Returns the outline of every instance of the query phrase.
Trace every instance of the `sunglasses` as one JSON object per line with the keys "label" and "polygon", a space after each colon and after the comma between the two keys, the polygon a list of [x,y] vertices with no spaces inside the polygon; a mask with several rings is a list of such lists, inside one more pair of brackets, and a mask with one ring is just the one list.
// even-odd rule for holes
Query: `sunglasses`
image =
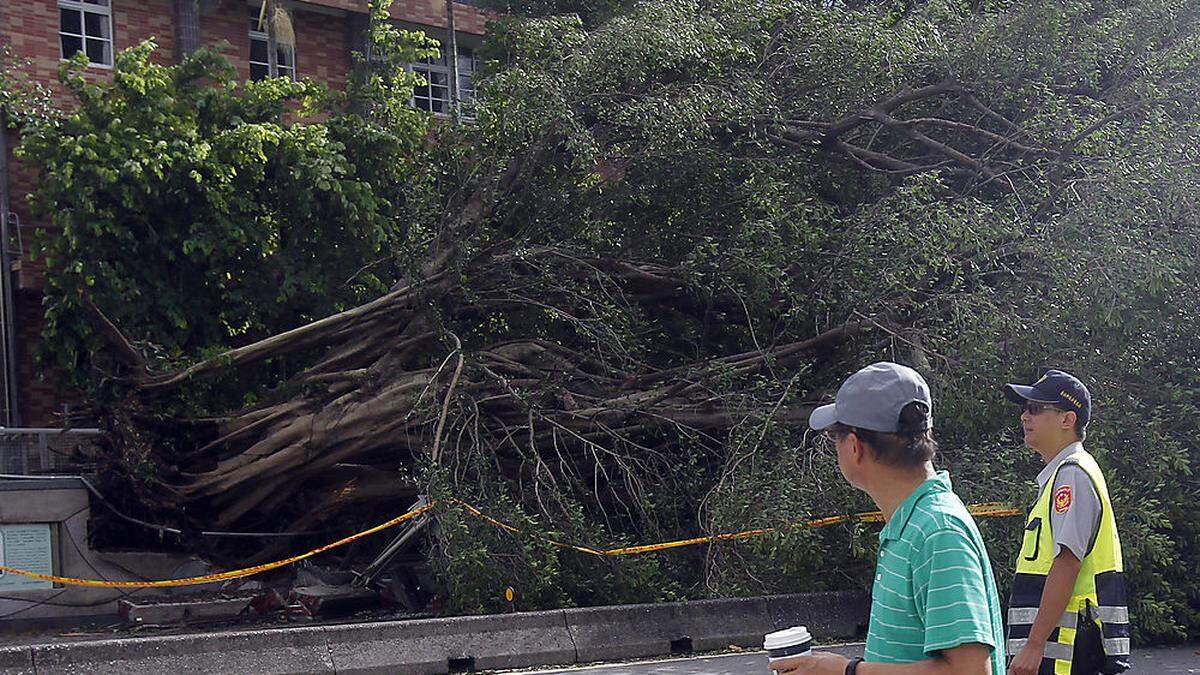
{"label": "sunglasses", "polygon": [[839,428],[837,426],[822,431],[820,435],[823,440],[829,443],[836,444],[836,442],[849,433],[849,429]]}
{"label": "sunglasses", "polygon": [[1024,412],[1032,416],[1036,416],[1048,410],[1061,413],[1066,411],[1051,404],[1031,401],[1027,401],[1023,407]]}

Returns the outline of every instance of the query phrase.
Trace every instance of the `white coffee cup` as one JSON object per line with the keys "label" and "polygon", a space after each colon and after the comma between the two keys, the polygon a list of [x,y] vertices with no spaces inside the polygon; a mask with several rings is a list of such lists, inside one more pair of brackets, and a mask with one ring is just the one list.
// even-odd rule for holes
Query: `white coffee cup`
{"label": "white coffee cup", "polygon": [[795,626],[790,628],[770,633],[764,637],[764,648],[768,653],[769,665],[785,659],[808,654],[811,650],[812,638],[805,626]]}

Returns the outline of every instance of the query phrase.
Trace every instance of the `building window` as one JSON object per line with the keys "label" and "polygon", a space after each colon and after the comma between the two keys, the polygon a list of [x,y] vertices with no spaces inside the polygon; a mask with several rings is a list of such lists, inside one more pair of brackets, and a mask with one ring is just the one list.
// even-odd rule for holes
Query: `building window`
{"label": "building window", "polygon": [[59,0],[58,5],[60,12],[60,45],[62,58],[67,59],[79,52],[84,52],[92,65],[111,67],[113,63],[113,38],[110,0]]}
{"label": "building window", "polygon": [[[413,103],[415,107],[439,115],[450,115],[450,93],[449,89],[450,71],[447,55],[443,53],[439,59],[428,58],[412,65],[412,70],[424,77],[426,84],[417,86],[414,90]],[[472,100],[475,94],[474,75],[478,68],[478,60],[473,50],[460,48],[457,61],[459,74],[459,97],[462,104]]]}
{"label": "building window", "polygon": [[252,80],[261,80],[270,77],[286,77],[294,80],[296,76],[295,50],[293,46],[276,44],[276,63],[273,70],[270,63],[269,54],[269,39],[266,26],[260,23],[260,9],[256,7],[248,7],[249,23],[250,57],[249,61],[250,69],[250,76]]}
{"label": "building window", "polygon": [[459,79],[459,93],[461,101],[465,103],[472,101],[475,95],[475,74],[479,69],[479,62],[474,50],[460,50],[458,57]]}

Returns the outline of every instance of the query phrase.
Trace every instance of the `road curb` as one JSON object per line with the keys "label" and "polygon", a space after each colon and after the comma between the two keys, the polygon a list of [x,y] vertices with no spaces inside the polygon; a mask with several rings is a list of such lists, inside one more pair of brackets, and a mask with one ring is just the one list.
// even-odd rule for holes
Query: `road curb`
{"label": "road curb", "polygon": [[35,673],[254,672],[262,675],[323,672],[427,675],[647,657],[731,647],[760,647],[763,633],[799,623],[808,625],[818,643],[857,636],[866,624],[869,601],[865,593],[839,592],[572,609],[496,615],[225,632],[39,644],[0,649],[0,667],[6,672]]}

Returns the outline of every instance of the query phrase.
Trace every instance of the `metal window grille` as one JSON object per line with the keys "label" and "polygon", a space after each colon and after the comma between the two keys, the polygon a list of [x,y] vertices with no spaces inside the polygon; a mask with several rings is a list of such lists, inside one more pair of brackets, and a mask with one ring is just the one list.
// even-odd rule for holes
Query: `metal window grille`
{"label": "metal window grille", "polygon": [[97,429],[0,428],[0,473],[27,475],[59,473],[77,473],[91,469],[94,463],[95,439],[101,432]]}

